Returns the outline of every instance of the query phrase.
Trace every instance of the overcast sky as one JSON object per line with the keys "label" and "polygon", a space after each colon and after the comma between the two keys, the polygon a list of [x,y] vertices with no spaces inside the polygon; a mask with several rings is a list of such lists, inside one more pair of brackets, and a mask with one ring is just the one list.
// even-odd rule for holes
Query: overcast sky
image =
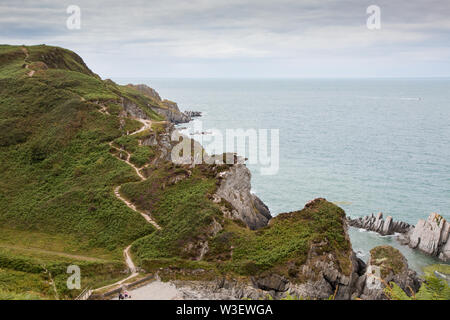
{"label": "overcast sky", "polygon": [[[231,0],[160,0],[156,1],[146,0],[107,1],[101,0],[34,0],[0,0],[0,43],[29,45],[42,43],[65,47],[76,51],[94,71],[104,77],[300,77],[379,77],[450,76],[450,0],[270,0],[239,1]],[[381,30],[369,30],[366,25],[367,17],[366,8],[373,4],[381,7]],[[78,5],[81,10],[81,30],[69,30],[66,26],[67,15],[66,10],[69,5]]]}

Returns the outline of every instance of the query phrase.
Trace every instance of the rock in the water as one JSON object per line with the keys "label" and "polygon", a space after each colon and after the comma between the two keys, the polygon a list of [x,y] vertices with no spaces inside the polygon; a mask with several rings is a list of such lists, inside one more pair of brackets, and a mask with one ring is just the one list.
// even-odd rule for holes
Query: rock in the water
{"label": "rock in the water", "polygon": [[449,238],[450,228],[450,224],[440,215],[436,213],[431,213],[427,220],[419,220],[415,228],[408,233],[409,245],[411,248],[415,248],[433,256],[439,257],[442,261],[448,261],[450,258],[450,242]]}
{"label": "rock in the water", "polygon": [[422,282],[417,275],[416,272],[408,268],[408,264],[406,259],[400,252],[400,251],[390,246],[380,246],[373,248],[370,252],[371,255],[365,273],[358,281],[361,299],[370,300],[388,299],[383,291],[387,284],[394,282],[409,295],[418,291]]}
{"label": "rock in the water", "polygon": [[202,112],[196,111],[185,111],[184,113],[190,117],[192,118],[193,117],[200,117],[202,116]]}
{"label": "rock in the water", "polygon": [[381,234],[382,235],[391,235],[397,233],[406,233],[412,229],[412,226],[404,222],[400,221],[394,221],[392,217],[388,216],[384,221],[383,215],[380,211],[376,217],[372,214],[371,216],[366,216],[362,218],[352,219],[348,219],[347,221],[349,225],[357,228],[361,228],[369,231],[373,231]]}

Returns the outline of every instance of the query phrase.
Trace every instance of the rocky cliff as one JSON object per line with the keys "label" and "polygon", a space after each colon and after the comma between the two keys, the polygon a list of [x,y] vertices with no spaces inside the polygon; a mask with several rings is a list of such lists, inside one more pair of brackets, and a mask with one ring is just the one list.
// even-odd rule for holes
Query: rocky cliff
{"label": "rocky cliff", "polygon": [[272,217],[268,208],[257,196],[251,193],[251,174],[248,168],[243,163],[236,163],[229,170],[219,174],[220,184],[216,193],[217,198],[225,200],[233,206],[233,209],[226,211],[229,218],[242,220],[250,229],[258,229],[267,225],[269,221]]}
{"label": "rocky cliff", "polygon": [[[250,229],[258,229],[266,226],[272,217],[269,209],[262,200],[255,195],[251,193],[251,174],[241,157],[235,156],[235,163],[231,165],[225,165],[226,169],[219,172],[216,177],[218,186],[213,198],[214,202],[219,204],[225,201],[227,205],[221,205],[223,214],[227,218],[240,220],[246,224]],[[171,137],[176,129],[171,123],[165,126],[163,131],[158,134],[153,133],[143,140],[142,144],[157,147],[159,156],[153,160],[153,164],[157,164],[163,161],[171,161],[171,157],[172,149],[176,143],[171,141]],[[193,157],[200,157],[202,154],[205,159],[209,157],[203,150],[202,146],[196,141],[184,136],[184,139],[190,139],[196,147],[193,148]],[[194,165],[189,166],[194,167]]]}

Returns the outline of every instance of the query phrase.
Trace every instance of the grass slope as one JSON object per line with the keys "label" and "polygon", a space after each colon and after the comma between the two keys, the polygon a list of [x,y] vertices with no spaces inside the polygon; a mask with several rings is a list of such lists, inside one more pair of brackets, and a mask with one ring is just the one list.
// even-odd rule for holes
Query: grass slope
{"label": "grass slope", "polygon": [[[122,111],[121,99],[126,98],[133,101],[154,120],[162,119],[148,107],[153,101],[125,87],[119,86],[110,81],[103,81],[89,69],[78,55],[67,50],[48,46],[21,47],[0,45],[0,247],[9,247],[2,255],[13,258],[21,254],[20,248],[46,249],[50,246],[63,253],[88,253],[108,260],[104,265],[123,267],[121,252],[126,245],[139,238],[150,234],[155,230],[140,215],[129,208],[114,196],[113,190],[114,186],[138,180],[134,170],[111,155],[108,142],[142,126],[139,122],[117,117]],[[16,288],[10,278],[9,285],[12,295],[23,292],[18,280]],[[59,261],[56,255],[48,255],[41,260],[50,265]],[[100,104],[106,105],[110,115],[99,112]],[[6,269],[12,272],[27,272],[10,265]],[[137,158],[140,162],[146,155],[142,150]],[[36,70],[31,78],[28,74],[31,70]],[[32,273],[31,278],[36,280],[36,276]],[[4,296],[7,289],[3,286]]]}

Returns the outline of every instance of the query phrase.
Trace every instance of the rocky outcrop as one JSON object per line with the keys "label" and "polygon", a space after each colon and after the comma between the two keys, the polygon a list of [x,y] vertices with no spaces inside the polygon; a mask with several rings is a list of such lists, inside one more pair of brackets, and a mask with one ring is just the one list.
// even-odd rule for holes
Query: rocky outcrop
{"label": "rocky outcrop", "polygon": [[180,111],[176,103],[168,100],[162,100],[160,96],[157,91],[151,88],[144,84],[132,85],[134,84],[128,84],[127,86],[136,90],[155,101],[149,107],[158,114],[163,116],[169,121],[176,124],[182,123],[186,123],[192,120],[190,114],[187,114]]}
{"label": "rocky outcrop", "polygon": [[392,235],[396,233],[406,233],[410,231],[413,227],[406,222],[398,221],[394,221],[392,217],[390,216],[383,220],[383,213],[379,212],[376,217],[373,215],[360,218],[354,219],[347,218],[347,221],[350,226],[376,232],[382,235]]}
{"label": "rocky outcrop", "polygon": [[165,100],[161,102],[162,107],[152,107],[153,110],[157,113],[167,118],[167,120],[173,123],[177,124],[182,123],[186,123],[192,120],[191,117],[180,111],[177,104],[174,102],[166,100]]}
{"label": "rocky outcrop", "polygon": [[230,167],[228,171],[224,171],[219,174],[220,184],[216,193],[216,198],[223,199],[232,205],[233,209],[229,212],[230,218],[242,220],[250,229],[257,229],[266,226],[271,218],[270,212],[267,206],[256,196],[251,193],[251,174],[248,168],[243,163],[237,163]]}
{"label": "rocky outcrop", "polygon": [[[294,262],[286,262],[284,276],[275,272],[252,277],[252,282],[255,288],[267,291],[272,297],[277,299],[285,297],[288,295],[300,298],[321,299],[327,299],[332,296],[336,299],[349,299],[359,294],[357,286],[358,279],[365,271],[365,263],[356,257],[355,253],[352,251],[344,214],[338,218],[342,220],[342,229],[341,231],[344,236],[342,240],[342,249],[337,252],[329,249],[333,246],[327,237],[323,237],[320,241],[311,242],[307,255],[306,260],[300,265]],[[306,203],[305,209],[314,210],[319,210],[327,201],[321,198]],[[294,212],[281,217],[281,219],[292,219],[299,214]],[[269,224],[273,226],[280,215]]]}
{"label": "rocky outcrop", "polygon": [[192,118],[193,117],[200,117],[202,116],[202,112],[196,111],[185,111],[184,113],[188,116]]}
{"label": "rocky outcrop", "polygon": [[[357,258],[351,247],[349,236],[346,223],[343,224],[345,240],[349,245],[348,251],[344,251],[337,253],[326,253],[329,246],[329,241],[326,237],[320,242],[311,244],[308,254],[307,260],[301,268],[301,276],[304,280],[300,283],[290,283],[288,293],[293,296],[313,298],[316,299],[327,299],[333,295],[335,299],[342,300],[347,300],[359,294],[356,284],[360,276],[365,270],[365,265],[363,261]],[[313,209],[326,199],[319,198],[307,203],[305,207]]]}
{"label": "rocky outcrop", "polygon": [[[224,200],[230,204],[227,208],[223,208],[224,215],[229,218],[242,220],[250,229],[257,229],[266,226],[272,217],[269,208],[255,195],[251,193],[251,174],[249,170],[245,165],[243,159],[234,155],[234,164],[229,166],[228,170],[219,172],[217,176],[219,186],[216,192],[213,196],[215,202],[218,203]],[[150,134],[142,140],[142,145],[157,146],[158,150],[158,157],[155,158],[152,163],[154,165],[161,161],[171,161],[172,149],[175,143],[171,141],[171,137],[175,129],[173,125],[170,124],[165,127],[165,131],[158,134],[154,133]],[[195,145],[194,150],[199,150],[205,159],[210,156],[203,154],[203,150],[201,146],[197,141],[193,140]],[[210,160],[204,160],[209,162]]]}
{"label": "rocky outcrop", "polygon": [[[232,279],[219,279],[209,282],[202,282],[201,286],[195,284],[195,290],[187,290],[191,292],[185,297],[193,299],[204,297],[211,297],[215,299],[240,299],[244,298],[255,299],[264,299],[270,297],[276,299],[280,299],[289,295],[293,297],[315,299],[327,299],[332,296],[336,299],[350,299],[359,295],[361,291],[357,286],[359,278],[365,273],[365,263],[357,258],[351,249],[346,224],[342,223],[344,229],[345,241],[350,246],[345,250],[333,253],[329,251],[330,243],[326,238],[319,242],[312,243],[305,262],[300,265],[288,262],[286,266],[289,271],[279,272],[274,270],[238,280]],[[317,199],[307,204],[313,211],[326,199]]]}
{"label": "rocky outcrop", "polygon": [[[342,225],[344,238],[339,250],[329,250],[333,245],[328,237],[324,237],[311,243],[306,259],[299,264],[298,261],[286,261],[284,265],[246,277],[233,278],[229,275],[225,277],[219,277],[211,281],[173,281],[178,289],[182,292],[185,299],[265,299],[269,298],[280,299],[288,297],[311,299],[327,299],[331,297],[338,300],[345,300],[359,298],[367,300],[387,299],[384,290],[389,283],[394,282],[401,288],[410,294],[417,292],[421,283],[416,273],[408,268],[407,261],[399,251],[389,246],[380,246],[371,250],[371,256],[367,266],[362,260],[358,259],[352,250],[345,220],[345,215],[337,211]],[[320,207],[327,203],[325,199],[315,199],[304,207],[312,211],[305,212],[303,218],[311,218],[310,214],[320,212]],[[214,223],[211,227],[211,234],[216,234],[222,230],[218,223]],[[200,250],[201,257],[208,249],[207,243],[201,243]],[[299,212],[292,212],[281,219],[291,219],[298,216]],[[200,274],[207,271],[195,270]]]}
{"label": "rocky outcrop", "polygon": [[406,243],[412,248],[417,249],[430,255],[435,256],[444,261],[450,261],[450,242],[449,238],[450,230],[450,224],[440,215],[436,213],[431,213],[427,220],[420,219],[414,229],[413,229],[404,237],[404,243]]}
{"label": "rocky outcrop", "polygon": [[252,194],[253,202],[254,205],[258,212],[269,220],[273,217],[272,216],[269,209],[265,203],[258,197],[254,194]]}
{"label": "rocky outcrop", "polygon": [[421,283],[421,281],[415,271],[408,268],[408,264],[406,258],[401,254],[399,250],[389,246],[380,246],[373,248],[370,252],[371,256],[368,262],[365,274],[358,279],[357,286],[360,293],[359,298],[366,300],[382,300],[387,299],[384,290],[391,282],[395,283],[409,295],[411,295],[419,290]]}

